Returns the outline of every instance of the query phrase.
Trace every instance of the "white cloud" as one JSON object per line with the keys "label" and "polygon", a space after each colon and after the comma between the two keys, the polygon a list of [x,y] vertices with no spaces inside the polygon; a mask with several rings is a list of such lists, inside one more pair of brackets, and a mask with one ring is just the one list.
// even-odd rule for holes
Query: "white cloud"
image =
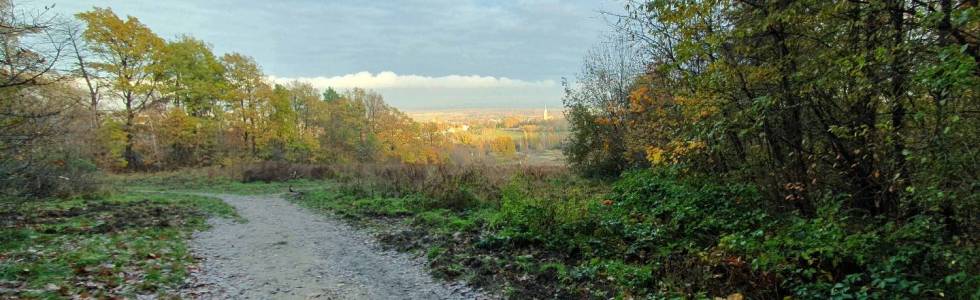
{"label": "white cloud", "polygon": [[466,89],[507,88],[550,88],[557,87],[557,83],[553,80],[533,81],[527,81],[500,77],[473,75],[451,75],[436,77],[417,75],[400,75],[390,71],[384,71],[376,74],[365,72],[329,77],[298,77],[294,78],[269,76],[269,80],[279,83],[298,81],[308,83],[317,88],[323,89],[327,87],[332,87],[336,89],[347,89],[356,87],[370,89],[411,89],[415,88]]}
{"label": "white cloud", "polygon": [[502,77],[471,75],[449,75],[445,76],[401,75],[388,71],[378,73],[362,72],[345,75],[329,77],[282,77],[270,76],[266,79],[276,83],[284,84],[296,81],[307,83],[321,90],[330,87],[341,91],[356,87],[374,90],[382,94],[386,102],[400,109],[414,110],[456,108],[503,108],[510,107],[529,108],[533,107],[560,106],[562,89],[558,83],[552,80],[528,81]]}

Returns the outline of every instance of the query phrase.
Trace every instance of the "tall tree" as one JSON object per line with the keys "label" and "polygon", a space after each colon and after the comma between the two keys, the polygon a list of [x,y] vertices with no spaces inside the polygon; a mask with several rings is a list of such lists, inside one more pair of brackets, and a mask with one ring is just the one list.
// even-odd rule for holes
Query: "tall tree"
{"label": "tall tree", "polygon": [[330,161],[345,162],[366,161],[374,158],[376,145],[374,135],[368,130],[364,104],[342,97],[325,102],[326,112],[322,120],[323,133],[320,137],[321,152],[325,160]]}
{"label": "tall tree", "polygon": [[323,159],[320,142],[319,144],[319,139],[327,128],[324,126],[325,119],[328,118],[328,103],[322,100],[320,92],[308,83],[292,82],[285,86],[288,90],[291,105],[296,114],[296,120],[295,124],[297,137],[293,149],[293,159],[299,161],[319,161]]}
{"label": "tall tree", "polygon": [[164,128],[161,141],[170,148],[165,153],[169,166],[191,166],[203,164],[216,155],[217,147],[216,138],[221,135],[222,117],[224,110],[223,98],[227,93],[228,84],[226,80],[224,67],[205,42],[186,36],[181,36],[177,40],[167,43],[161,54],[160,62],[157,66],[156,79],[161,82],[160,95],[173,105],[157,128]]}
{"label": "tall tree", "polygon": [[335,89],[331,87],[327,87],[324,91],[322,95],[322,100],[328,102],[340,99],[342,97]]}
{"label": "tall tree", "polygon": [[[569,103],[574,140],[599,141],[617,138],[621,133],[598,130],[605,119],[577,118],[596,114],[615,115],[633,149],[648,149],[649,162],[681,163],[691,168],[749,178],[763,186],[780,207],[794,208],[804,215],[814,215],[817,200],[845,194],[848,208],[874,215],[901,216],[902,199],[924,196],[908,186],[912,182],[930,182],[929,189],[942,190],[947,194],[962,194],[969,180],[953,174],[976,174],[975,164],[961,163],[975,160],[980,152],[964,145],[976,145],[968,131],[975,128],[978,69],[975,53],[980,18],[975,13],[976,1],[895,1],[629,1],[629,12],[619,21],[623,35],[642,46],[648,58],[646,72],[632,83],[629,105],[582,106],[580,101]],[[588,162],[590,156],[569,155],[574,163]],[[601,86],[620,86],[615,81],[599,81]],[[602,147],[579,147],[586,153]],[[589,86],[583,85],[574,91],[584,93]],[[627,150],[626,156],[639,151]]]}
{"label": "tall tree", "polygon": [[169,42],[164,49],[159,67],[160,80],[165,82],[164,93],[171,98],[173,104],[186,110],[190,115],[198,117],[213,117],[220,109],[219,101],[224,94],[227,84],[224,75],[225,70],[221,62],[211,51],[211,47],[204,42],[189,36],[182,36],[175,41]]}
{"label": "tall tree", "polygon": [[299,126],[297,126],[298,118],[296,110],[294,108],[290,91],[284,86],[276,84],[269,99],[269,108],[266,125],[262,133],[262,144],[266,147],[267,153],[267,158],[274,160],[281,161],[290,158],[296,148],[301,148],[299,141]]}
{"label": "tall tree", "polygon": [[231,125],[233,129],[239,136],[247,153],[252,157],[257,157],[258,151],[257,137],[263,125],[263,116],[268,107],[271,88],[264,80],[262,71],[251,57],[236,53],[222,55],[221,61],[226,71],[225,76],[229,86],[225,99],[229,104],[231,112]]}
{"label": "tall tree", "polygon": [[112,92],[122,103],[126,146],[123,155],[129,169],[140,168],[140,159],[134,148],[137,117],[155,102],[160,87],[155,78],[161,53],[166,43],[135,17],[129,16],[124,20],[119,18],[110,8],[96,8],[90,11],[77,14],[78,18],[85,22],[87,27],[83,35],[98,62],[92,64],[93,67],[105,73],[111,85]]}
{"label": "tall tree", "polygon": [[103,84],[99,70],[91,66],[90,50],[83,36],[84,30],[81,25],[74,22],[70,22],[66,30],[68,41],[74,56],[72,64],[74,67],[74,73],[84,81],[88,94],[88,106],[92,115],[92,128],[98,128],[101,126],[100,112],[100,103],[102,99],[102,90]]}
{"label": "tall tree", "polygon": [[643,62],[637,50],[621,38],[612,38],[588,52],[583,67],[573,87],[567,84],[563,102],[569,109],[566,116],[573,132],[564,151],[570,162],[586,175],[600,177],[617,175],[629,166],[625,139],[630,91],[636,76],[643,71]]}

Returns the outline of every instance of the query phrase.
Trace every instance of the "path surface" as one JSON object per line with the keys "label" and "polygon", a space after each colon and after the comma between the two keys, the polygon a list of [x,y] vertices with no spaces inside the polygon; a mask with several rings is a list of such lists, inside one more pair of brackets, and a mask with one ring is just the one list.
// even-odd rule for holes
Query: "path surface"
{"label": "path surface", "polygon": [[190,284],[183,292],[185,297],[205,299],[464,299],[485,298],[462,284],[438,282],[426,274],[421,261],[406,254],[380,250],[369,234],[329,217],[314,214],[277,196],[208,195],[220,198],[237,209],[247,222],[241,223],[224,219],[211,219],[213,227],[209,230],[195,233],[191,246],[193,254],[203,259],[200,269],[192,271]]}

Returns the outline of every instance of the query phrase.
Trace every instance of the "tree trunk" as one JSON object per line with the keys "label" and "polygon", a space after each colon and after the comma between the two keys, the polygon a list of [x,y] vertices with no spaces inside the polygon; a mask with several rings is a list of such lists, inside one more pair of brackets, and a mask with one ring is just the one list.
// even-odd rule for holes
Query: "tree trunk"
{"label": "tree trunk", "polygon": [[904,155],[905,147],[902,134],[906,112],[904,104],[905,84],[905,79],[908,68],[904,43],[905,34],[904,17],[904,0],[892,0],[890,4],[890,16],[894,32],[893,43],[894,59],[892,64],[891,109],[891,129],[892,149],[891,158],[894,164],[894,179],[890,186],[884,191],[883,206],[889,211],[893,211],[897,207],[898,197],[903,185],[907,180],[908,172]]}
{"label": "tree trunk", "polygon": [[124,128],[126,142],[125,142],[124,159],[127,161],[127,170],[136,170],[138,162],[134,148],[134,126],[135,112],[133,106],[133,95],[130,93],[126,93],[125,97],[126,107],[126,120]]}

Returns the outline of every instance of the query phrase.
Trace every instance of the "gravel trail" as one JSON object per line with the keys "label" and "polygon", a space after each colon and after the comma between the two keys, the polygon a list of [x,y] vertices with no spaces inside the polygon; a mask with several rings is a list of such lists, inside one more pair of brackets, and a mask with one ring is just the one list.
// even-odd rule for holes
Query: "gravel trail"
{"label": "gravel trail", "polygon": [[462,284],[441,282],[433,279],[425,272],[422,261],[407,254],[381,250],[370,235],[332,218],[312,213],[276,195],[252,196],[224,195],[206,195],[219,198],[236,208],[247,221],[243,223],[225,219],[211,219],[212,229],[195,233],[191,245],[194,255],[202,259],[200,268],[192,271],[188,284],[182,292],[185,297],[203,299],[474,299],[486,297]]}

